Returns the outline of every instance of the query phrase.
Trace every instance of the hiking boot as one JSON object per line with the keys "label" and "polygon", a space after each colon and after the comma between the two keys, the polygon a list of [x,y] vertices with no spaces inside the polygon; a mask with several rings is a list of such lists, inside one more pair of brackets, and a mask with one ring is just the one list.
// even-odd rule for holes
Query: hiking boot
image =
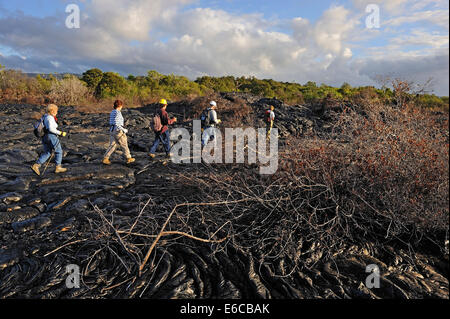
{"label": "hiking boot", "polygon": [[40,175],[40,170],[39,170],[41,165],[37,164],[34,164],[31,168],[35,174],[36,173],[39,177]]}
{"label": "hiking boot", "polygon": [[56,166],[55,171],[55,173],[63,173],[67,172],[67,168],[63,168],[61,165],[57,165],[59,166]]}
{"label": "hiking boot", "polygon": [[151,153],[148,155],[152,158],[155,158],[156,156],[156,155]]}
{"label": "hiking boot", "polygon": [[135,158],[131,158],[127,159],[127,164],[130,164],[135,162]]}
{"label": "hiking boot", "polygon": [[111,165],[111,163],[109,159],[108,158],[104,158],[102,162],[104,165]]}

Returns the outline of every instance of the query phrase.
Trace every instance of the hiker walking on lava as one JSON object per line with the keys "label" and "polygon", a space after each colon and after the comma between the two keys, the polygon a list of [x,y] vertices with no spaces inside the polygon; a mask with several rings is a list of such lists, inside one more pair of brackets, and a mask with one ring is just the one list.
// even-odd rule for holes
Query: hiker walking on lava
{"label": "hiker walking on lava", "polygon": [[149,156],[152,158],[155,158],[155,153],[161,141],[168,157],[170,157],[170,149],[171,151],[170,140],[169,126],[177,122],[177,117],[170,118],[166,110],[168,105],[167,101],[165,99],[161,99],[159,103],[160,108],[157,111],[153,119],[153,122],[160,121],[152,124],[155,135],[155,138],[150,150]]}
{"label": "hiker walking on lava", "polygon": [[215,135],[214,137],[214,132],[216,125],[220,124],[221,120],[217,118],[217,114],[216,110],[217,108],[217,104],[215,101],[211,101],[210,104],[210,108],[206,109],[203,113],[201,117],[202,124],[202,128],[204,128],[202,140],[202,146],[205,146],[209,141],[211,136],[215,143],[216,142]]}
{"label": "hiker walking on lava", "polygon": [[56,118],[58,111],[58,106],[54,104],[50,104],[47,108],[47,112],[42,118],[43,129],[44,135],[42,138],[42,142],[44,149],[44,151],[39,158],[35,164],[31,167],[34,172],[38,175],[40,175],[40,168],[42,164],[43,164],[53,156],[53,152],[54,150],[56,164],[55,173],[63,173],[68,170],[60,165],[62,164],[63,152],[59,138],[59,136],[65,137],[67,133],[58,130],[57,118]]}
{"label": "hiker walking on lava", "polygon": [[118,145],[124,150],[127,161],[127,165],[136,161],[131,155],[128,145],[128,141],[127,136],[128,130],[124,128],[124,119],[121,112],[124,103],[120,100],[116,100],[114,103],[114,110],[110,114],[110,118],[109,122],[110,126],[110,143],[109,147],[106,152],[103,159],[103,164],[108,165],[112,165],[109,159],[116,149]]}
{"label": "hiker walking on lava", "polygon": [[274,122],[275,119],[275,115],[274,111],[275,107],[272,105],[265,113],[266,125],[267,123],[266,129],[267,133],[266,136],[267,140],[270,140],[270,138]]}

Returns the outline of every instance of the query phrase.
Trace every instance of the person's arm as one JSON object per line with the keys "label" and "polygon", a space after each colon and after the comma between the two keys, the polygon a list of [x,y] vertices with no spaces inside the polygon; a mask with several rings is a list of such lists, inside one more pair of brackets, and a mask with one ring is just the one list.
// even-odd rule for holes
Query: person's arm
{"label": "person's arm", "polygon": [[58,130],[57,129],[58,125],[55,120],[53,116],[49,115],[46,117],[47,121],[47,128],[50,133],[54,134],[59,136],[62,135],[62,132]]}
{"label": "person's arm", "polygon": [[161,116],[161,124],[164,126],[172,125],[173,123],[177,122],[177,119],[175,118],[169,118],[169,114],[165,111],[161,111],[160,118]]}
{"label": "person's arm", "polygon": [[127,132],[128,134],[128,130],[124,128],[124,120],[122,115],[120,111],[117,111],[116,114],[114,121],[114,125],[120,130],[126,134]]}
{"label": "person's arm", "polygon": [[177,123],[177,119],[175,118],[170,119],[169,117],[168,122],[168,124],[171,125],[175,123],[176,121]]}

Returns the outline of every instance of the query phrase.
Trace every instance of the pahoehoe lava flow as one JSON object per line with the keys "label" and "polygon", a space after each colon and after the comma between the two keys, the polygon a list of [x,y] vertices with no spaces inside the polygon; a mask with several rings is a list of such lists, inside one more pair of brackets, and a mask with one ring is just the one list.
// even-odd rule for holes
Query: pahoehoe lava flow
{"label": "pahoehoe lava flow", "polygon": [[[130,132],[129,147],[137,162],[126,166],[121,152],[117,151],[110,166],[103,166],[101,161],[108,142],[108,114],[81,112],[70,106],[60,108],[61,126],[69,129],[69,139],[63,139],[64,165],[69,171],[58,176],[49,168],[43,177],[35,176],[30,169],[42,147],[32,132],[33,114],[41,113],[43,108],[39,106],[1,103],[0,144],[0,298],[7,298],[248,298],[278,298],[282,299],[315,298],[448,298],[448,254],[444,257],[435,252],[417,251],[412,254],[407,246],[381,244],[369,241],[358,243],[342,242],[331,248],[319,242],[296,239],[296,249],[276,244],[278,236],[286,236],[276,232],[280,218],[277,208],[278,203],[257,187],[226,193],[228,185],[236,185],[237,181],[215,180],[215,173],[223,169],[237,179],[239,169],[257,170],[251,165],[225,165],[217,167],[203,164],[176,164],[148,158],[148,150],[153,137],[148,128],[153,106],[124,110],[123,114]],[[276,103],[282,148],[290,135],[300,136],[315,127],[326,128],[326,118],[300,106],[289,108],[278,101],[268,101],[248,95],[240,97],[257,109],[269,103]],[[368,289],[365,284],[367,276],[366,267],[373,264],[380,266],[381,279],[380,289]],[[66,284],[67,265],[79,265],[81,273],[80,289],[69,289]],[[190,128],[186,105],[181,102],[169,106],[168,111],[180,118],[180,125]],[[215,192],[222,192],[226,201],[220,204],[208,197],[206,183],[211,183]],[[159,233],[161,236],[145,264],[147,252]],[[220,98],[231,103],[235,97],[228,95]],[[259,214],[260,209],[266,209],[267,214]],[[167,228],[160,231],[166,221]]]}

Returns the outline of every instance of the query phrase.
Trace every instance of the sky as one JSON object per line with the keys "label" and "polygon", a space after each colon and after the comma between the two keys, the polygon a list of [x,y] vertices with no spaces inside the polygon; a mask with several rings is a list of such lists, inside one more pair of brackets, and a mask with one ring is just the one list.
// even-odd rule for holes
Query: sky
{"label": "sky", "polygon": [[[355,86],[371,85],[380,87],[379,77],[399,78],[419,84],[425,83],[432,77],[432,94],[449,96],[449,2],[445,0],[290,0],[280,1],[248,0],[54,0],[0,0],[0,64],[6,67],[32,73],[81,73],[95,67],[125,75],[145,75],[151,69],[161,73],[183,75],[193,79],[202,76],[254,76],[258,78],[301,83],[312,81],[339,87],[345,82]],[[80,11],[79,28],[68,28],[65,20],[75,21],[66,7],[71,4],[77,5]]]}

